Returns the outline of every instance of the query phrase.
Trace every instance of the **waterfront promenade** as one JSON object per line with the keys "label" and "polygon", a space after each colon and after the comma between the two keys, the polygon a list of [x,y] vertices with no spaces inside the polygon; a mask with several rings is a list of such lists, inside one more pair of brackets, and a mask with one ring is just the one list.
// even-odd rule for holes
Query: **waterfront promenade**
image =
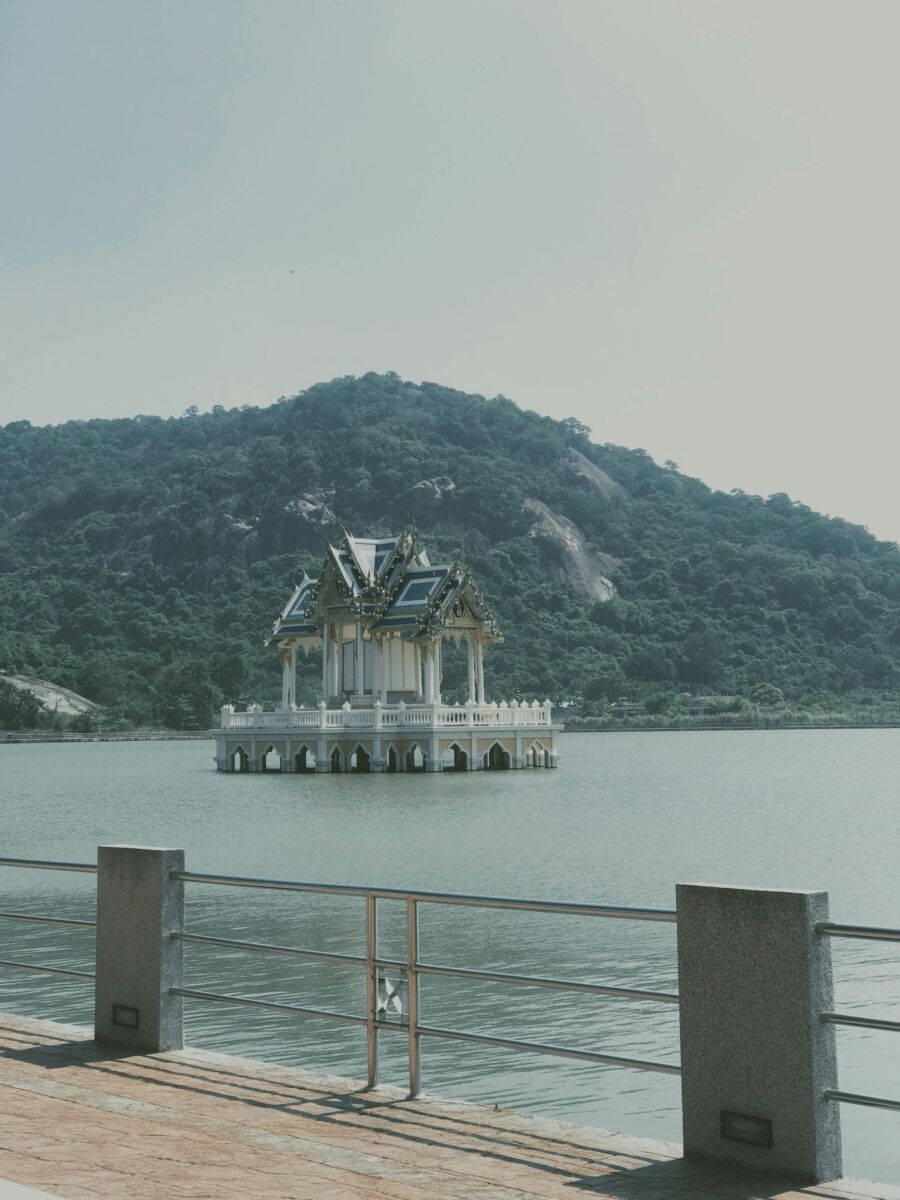
{"label": "waterfront promenade", "polygon": [[572,1200],[579,1195],[628,1200],[900,1200],[900,1188],[847,1181],[795,1189],[770,1177],[738,1174],[681,1162],[677,1146],[423,1096],[411,1102],[399,1089],[384,1087],[365,1093],[360,1083],[197,1050],[140,1055],[96,1044],[89,1029],[0,1015],[0,1177],[66,1198],[232,1200],[251,1196],[290,1200]]}

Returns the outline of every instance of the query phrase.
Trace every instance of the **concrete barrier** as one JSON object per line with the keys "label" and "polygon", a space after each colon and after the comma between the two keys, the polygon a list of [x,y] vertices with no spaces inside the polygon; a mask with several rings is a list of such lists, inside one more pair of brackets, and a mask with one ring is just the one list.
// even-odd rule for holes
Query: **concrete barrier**
{"label": "concrete barrier", "polygon": [[184,929],[184,882],[173,880],[170,873],[184,870],[184,850],[111,845],[98,847],[96,972],[95,989],[95,1035],[97,1039],[151,1052],[183,1048],[183,998],[171,995],[170,988],[183,986],[183,943],[168,936]]}
{"label": "concrete barrier", "polygon": [[825,1089],[837,1086],[835,1029],[820,1021],[820,1014],[833,1008],[830,944],[815,932],[816,923],[828,920],[828,896],[823,892],[783,891],[690,884],[677,886],[678,943],[684,1155],[774,1172],[806,1182],[821,1182],[841,1177],[842,1167],[839,1107],[823,1098]]}

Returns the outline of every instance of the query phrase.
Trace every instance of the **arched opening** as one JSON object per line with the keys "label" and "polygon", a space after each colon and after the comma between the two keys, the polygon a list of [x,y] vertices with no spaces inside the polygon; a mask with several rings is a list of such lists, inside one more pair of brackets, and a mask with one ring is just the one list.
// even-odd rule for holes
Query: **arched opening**
{"label": "arched opening", "polygon": [[468,771],[468,753],[457,743],[455,743],[443,752],[442,757],[443,771]]}
{"label": "arched opening", "polygon": [[317,764],[315,756],[305,744],[294,756],[294,768],[296,773],[315,772]]}
{"label": "arched opening", "polygon": [[282,768],[282,760],[281,756],[271,743],[260,759],[260,770],[263,772],[280,772]]}
{"label": "arched opening", "polygon": [[371,758],[361,744],[358,744],[351,755],[349,761],[349,771],[356,773],[369,773],[371,770]]}
{"label": "arched opening", "polygon": [[390,773],[396,773],[399,769],[399,759],[396,751],[393,745],[389,747],[386,763],[386,771]]}
{"label": "arched opening", "polygon": [[228,770],[233,772],[242,773],[248,773],[250,768],[249,757],[242,747],[238,745],[229,757],[228,762]]}
{"label": "arched opening", "polygon": [[339,747],[335,746],[330,756],[331,768],[332,773],[339,773],[343,771],[343,757]]}
{"label": "arched opening", "polygon": [[548,766],[548,754],[541,742],[535,741],[526,753],[525,758],[525,766],[529,768],[535,768]]}
{"label": "arched opening", "polygon": [[483,763],[484,769],[493,770],[502,770],[509,769],[510,765],[510,754],[499,742],[495,742],[483,756]]}
{"label": "arched opening", "polygon": [[419,746],[416,744],[407,751],[406,760],[406,770],[409,772],[426,771],[426,758],[423,752]]}

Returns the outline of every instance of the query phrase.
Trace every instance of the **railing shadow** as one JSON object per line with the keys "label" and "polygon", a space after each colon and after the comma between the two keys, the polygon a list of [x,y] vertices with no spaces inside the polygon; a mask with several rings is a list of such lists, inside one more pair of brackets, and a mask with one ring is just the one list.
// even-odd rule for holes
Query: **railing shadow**
{"label": "railing shadow", "polygon": [[507,1168],[528,1168],[579,1192],[620,1200],[772,1200],[783,1196],[827,1199],[845,1194],[825,1184],[803,1188],[793,1180],[713,1166],[700,1161],[660,1157],[660,1153],[643,1151],[635,1140],[597,1131],[597,1145],[586,1139],[576,1140],[506,1123],[509,1114],[469,1113],[465,1105],[404,1099],[387,1090],[383,1094],[346,1087],[325,1077],[298,1078],[288,1069],[274,1066],[267,1076],[264,1063],[247,1071],[239,1064],[193,1061],[189,1055],[151,1055],[89,1039],[63,1040],[0,1024],[6,1046],[0,1049],[0,1062],[11,1060],[49,1070],[81,1068],[110,1080],[109,1093],[117,1094],[115,1081],[182,1094],[201,1096],[249,1110],[266,1111],[313,1122],[322,1132],[322,1143],[329,1142],[329,1133],[359,1132],[361,1146],[376,1139],[381,1146],[413,1146],[427,1154],[431,1149],[479,1158]]}
{"label": "railing shadow", "polygon": [[631,1167],[626,1170],[571,1181],[570,1187],[614,1200],[735,1200],[777,1200],[782,1197],[798,1200],[802,1197],[829,1199],[846,1194],[827,1185],[804,1185],[793,1179],[735,1169],[731,1170],[696,1160],[679,1158]]}

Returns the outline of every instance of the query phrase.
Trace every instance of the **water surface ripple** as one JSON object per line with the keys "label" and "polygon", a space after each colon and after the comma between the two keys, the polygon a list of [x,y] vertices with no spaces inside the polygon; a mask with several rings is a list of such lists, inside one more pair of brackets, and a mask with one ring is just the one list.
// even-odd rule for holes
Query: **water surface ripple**
{"label": "water surface ripple", "polygon": [[[900,927],[897,856],[900,732],[888,730],[569,735],[563,739],[561,770],[436,776],[222,776],[213,770],[211,742],[0,746],[3,856],[94,861],[98,843],[122,842],[185,847],[189,869],[217,873],[672,908],[676,881],[827,888],[834,920]],[[437,963],[675,992],[675,926],[424,905],[420,911],[421,959]],[[422,1045],[425,1089],[659,1138],[680,1139],[678,1078],[427,1039]],[[679,1060],[675,1006],[431,977],[422,980],[421,1020],[427,1024],[671,1062]],[[363,902],[357,899],[187,885],[190,931],[356,954],[364,951]],[[358,1077],[365,1071],[364,1034],[357,1028],[187,1000],[189,1041],[197,1045]],[[360,968],[188,946],[187,986],[363,1014],[365,990]],[[835,940],[836,1008],[900,1019],[900,946]],[[0,909],[93,918],[93,876],[0,869]],[[900,1183],[900,1118],[894,1113],[843,1107],[846,1172]],[[900,1096],[900,1035],[862,1030],[838,1030],[843,1089]],[[7,970],[0,972],[0,1011],[90,1023],[90,986]],[[2,923],[0,957],[93,970],[91,932]],[[404,906],[384,901],[378,906],[382,956],[404,956]],[[381,1036],[384,1080],[404,1084],[406,1044],[401,1034]]]}

